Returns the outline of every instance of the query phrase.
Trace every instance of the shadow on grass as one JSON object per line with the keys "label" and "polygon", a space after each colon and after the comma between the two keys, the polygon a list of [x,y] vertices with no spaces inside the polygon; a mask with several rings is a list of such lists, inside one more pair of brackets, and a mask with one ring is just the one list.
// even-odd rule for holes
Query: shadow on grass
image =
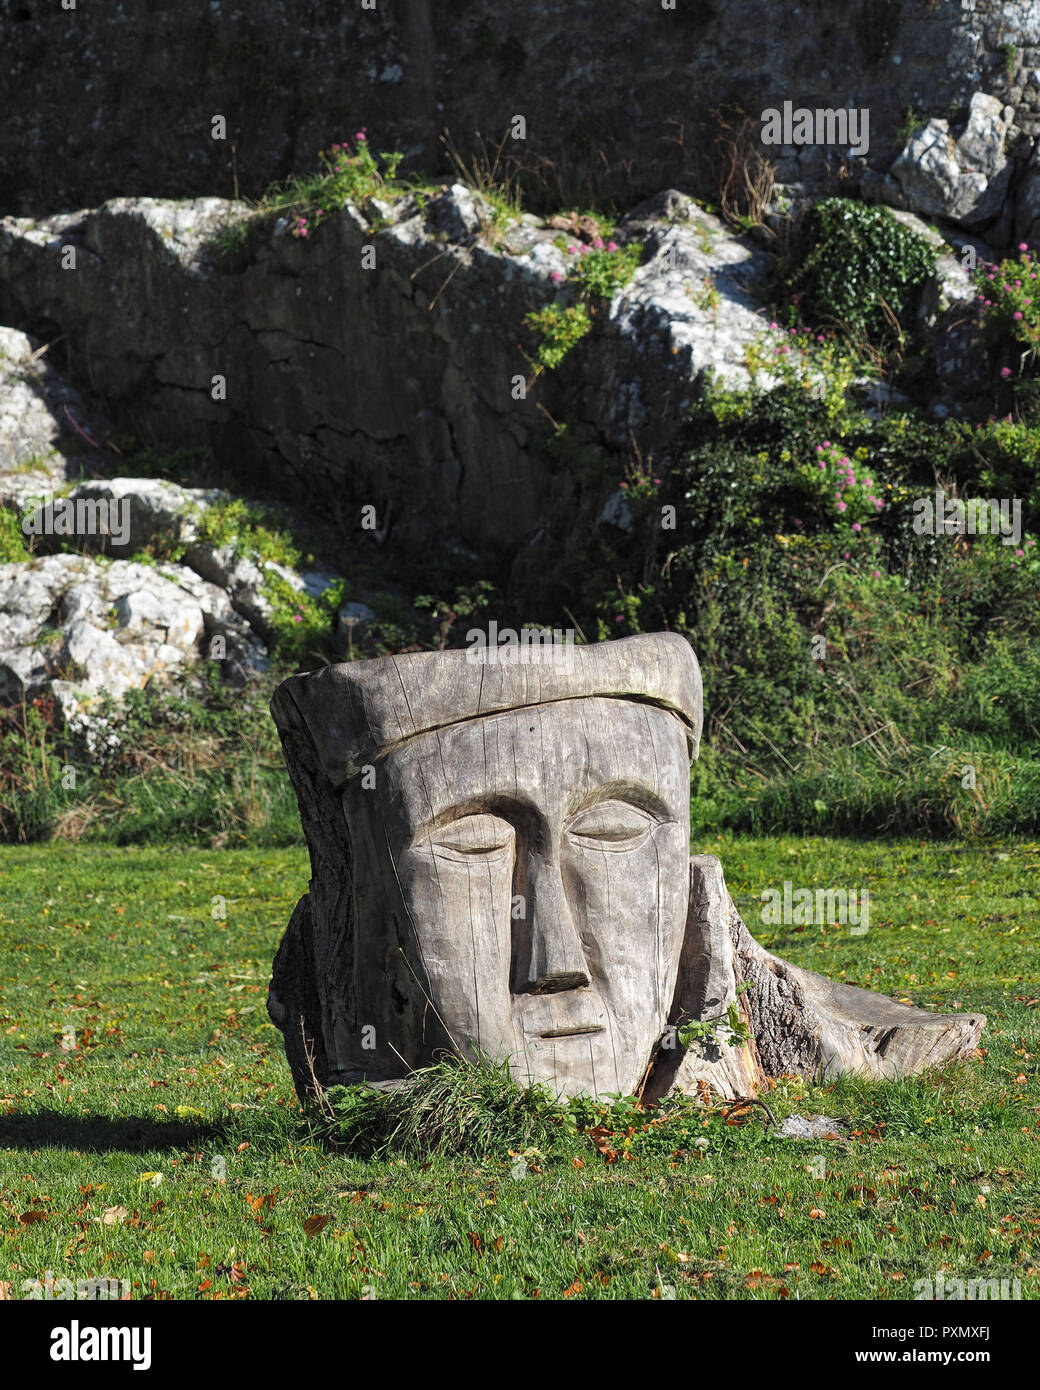
{"label": "shadow on grass", "polygon": [[103,1115],[73,1115],[54,1109],[40,1109],[25,1114],[0,1116],[0,1148],[33,1150],[50,1147],[93,1152],[121,1151],[135,1153],[169,1149],[181,1150],[211,1148],[230,1135],[233,1126],[226,1124],[195,1124],[178,1121],[158,1121],[150,1117],[132,1116],[114,1118]]}

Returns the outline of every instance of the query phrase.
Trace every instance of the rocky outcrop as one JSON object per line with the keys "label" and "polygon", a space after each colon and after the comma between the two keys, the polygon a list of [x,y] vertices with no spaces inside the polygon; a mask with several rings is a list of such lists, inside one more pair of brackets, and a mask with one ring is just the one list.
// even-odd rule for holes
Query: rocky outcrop
{"label": "rocky outcrop", "polygon": [[[16,523],[14,549],[8,540],[0,569],[0,704],[53,696],[72,730],[94,737],[100,726],[96,713],[99,695],[121,698],[128,689],[189,678],[200,659],[219,659],[225,681],[239,687],[267,668],[271,608],[262,567],[226,552],[227,573],[207,574],[202,560],[193,568],[184,554],[210,551],[199,537],[198,522],[207,507],[228,500],[228,494],[213,488],[188,488],[153,478],[89,477],[94,471],[118,462],[118,451],[103,446],[110,433],[108,422],[61,376],[45,346],[10,328],[0,328],[0,506]],[[324,570],[301,573],[267,562],[295,590],[317,596],[338,576]],[[67,538],[76,553],[55,553]]]}
{"label": "rocky outcrop", "polygon": [[42,333],[59,324],[78,368],[118,413],[123,429],[172,444],[209,444],[246,477],[306,496],[356,533],[361,505],[375,506],[379,527],[406,544],[447,537],[491,551],[515,549],[536,530],[550,489],[552,464],[545,446],[549,418],[585,425],[603,444],[663,455],[700,378],[710,366],[723,382],[744,382],[743,351],[763,326],[754,289],[767,268],[766,255],[681,194],[665,194],[631,214],[615,233],[619,243],[638,239],[647,252],[631,283],[596,313],[595,332],[554,372],[533,383],[530,356],[537,344],[524,315],[556,301],[567,302],[566,276],[582,246],[528,214],[487,236],[492,210],[469,190],[455,184],[428,202],[408,196],[335,212],[306,240],[292,236],[287,218],[265,229],[252,262],[237,270],[223,268],[212,252],[212,236],[244,210],[212,198],[181,204],[117,198],[96,211],[0,224],[0,316]]}
{"label": "rocky outcrop", "polygon": [[971,229],[992,223],[1000,214],[1013,171],[1004,146],[1014,112],[994,97],[976,91],[971,100],[967,122],[958,137],[953,137],[948,120],[932,118],[909,142],[892,167],[891,173],[898,182],[907,207],[912,211],[953,221]]}
{"label": "rocky outcrop", "polygon": [[118,699],[131,686],[143,686],[151,675],[166,672],[192,659],[205,628],[200,602],[151,567],[119,561],[103,567],[82,556],[63,554],[0,566],[0,700],[8,704],[46,692],[58,695],[69,713],[74,711],[78,692],[106,691]]}

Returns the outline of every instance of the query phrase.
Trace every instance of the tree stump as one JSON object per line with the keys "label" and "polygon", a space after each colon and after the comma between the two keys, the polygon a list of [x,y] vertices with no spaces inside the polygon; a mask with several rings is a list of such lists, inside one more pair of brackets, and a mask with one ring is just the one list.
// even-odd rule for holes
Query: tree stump
{"label": "tree stump", "polygon": [[980,1015],[939,1016],[809,973],[774,956],[756,942],[732,905],[717,858],[689,855],[689,764],[698,753],[702,724],[701,674],[689,644],[670,633],[584,646],[562,643],[546,640],[340,664],[282,682],[271,702],[311,854],[310,891],[298,903],[275,959],[268,1001],[302,1099],[335,1083],[399,1081],[444,1050],[508,1061],[518,1083],[544,1082],[559,1094],[700,1092],[705,1084],[722,1097],[754,1095],[766,1076],[832,1077],[844,1070],[891,1078],[973,1052],[985,1021]]}

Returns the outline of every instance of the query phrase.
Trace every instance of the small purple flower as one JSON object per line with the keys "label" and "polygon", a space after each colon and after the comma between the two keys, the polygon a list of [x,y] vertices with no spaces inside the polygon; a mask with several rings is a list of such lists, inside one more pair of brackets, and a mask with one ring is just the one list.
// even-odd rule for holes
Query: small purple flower
{"label": "small purple flower", "polygon": [[550,278],[553,282],[558,283],[564,279],[563,273],[558,270],[553,270],[550,274]]}
{"label": "small purple flower", "polygon": [[1012,372],[1010,367],[1005,366],[1001,370],[1000,376],[1005,379],[1011,376]]}

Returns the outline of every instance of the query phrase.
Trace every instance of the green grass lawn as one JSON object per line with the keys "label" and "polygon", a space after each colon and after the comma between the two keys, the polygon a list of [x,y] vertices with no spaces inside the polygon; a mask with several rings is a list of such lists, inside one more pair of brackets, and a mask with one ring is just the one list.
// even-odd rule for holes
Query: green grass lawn
{"label": "green grass lawn", "polygon": [[[265,1017],[265,988],[276,943],[309,874],[304,850],[218,851],[49,845],[0,851],[0,1277],[20,1299],[24,1280],[110,1278],[129,1281],[134,1299],[494,1298],[907,1299],[920,1278],[1018,1279],[1023,1299],[1040,1291],[1040,1117],[1036,1039],[1040,845],[1018,841],[981,845],[722,839],[694,847],[720,854],[734,898],[755,936],[791,961],[935,1010],[984,1010],[983,1055],[926,1078],[886,1085],[846,1080],[824,1089],[782,1079],[766,1098],[777,1116],[821,1113],[853,1122],[845,1139],[803,1141],[774,1138],[758,1109],[741,1123],[717,1109],[677,1108],[663,1123],[616,1131],[609,1165],[584,1132],[517,1159],[507,1133],[493,1158],[359,1159],[330,1148],[296,1103],[279,1035]],[[870,932],[857,938],[841,927],[764,927],[760,918],[762,891],[789,879],[797,886],[870,889]]]}

